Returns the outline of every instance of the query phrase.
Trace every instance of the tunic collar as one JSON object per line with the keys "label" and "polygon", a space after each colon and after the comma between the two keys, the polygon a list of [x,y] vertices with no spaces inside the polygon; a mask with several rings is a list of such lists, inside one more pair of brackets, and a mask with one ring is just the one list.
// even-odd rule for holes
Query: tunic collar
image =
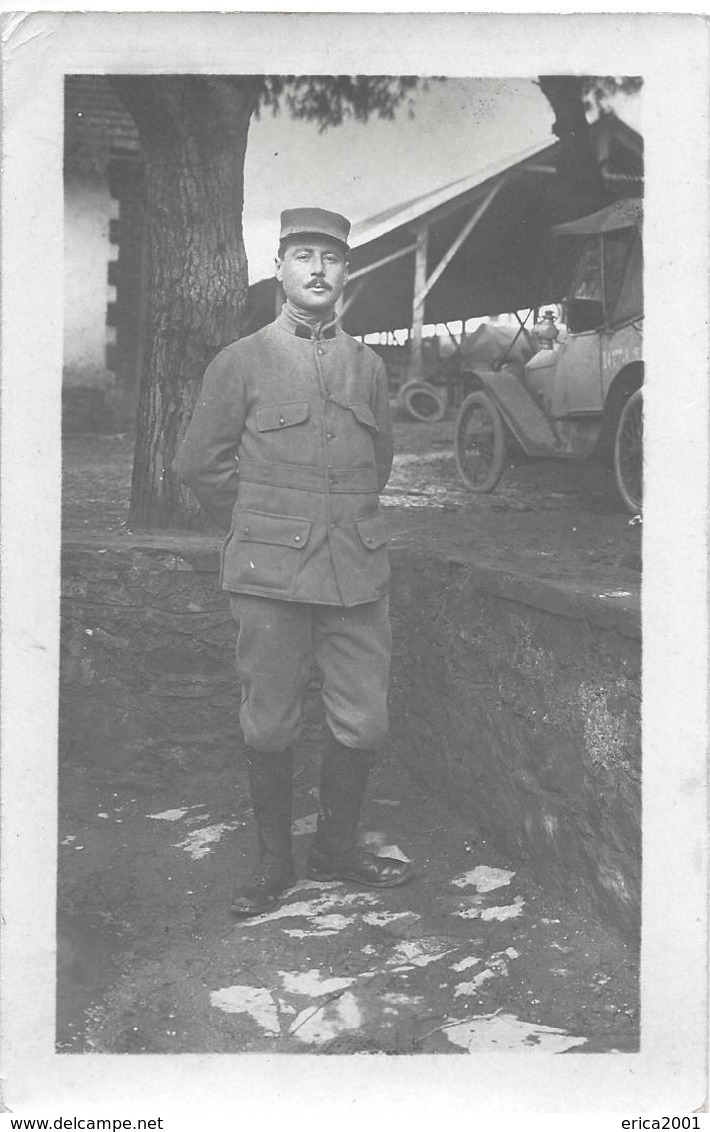
{"label": "tunic collar", "polygon": [[335,337],[339,324],[337,316],[333,315],[318,326],[313,325],[299,318],[289,309],[285,303],[276,321],[279,326],[287,332],[301,338],[310,339],[324,338],[326,339]]}

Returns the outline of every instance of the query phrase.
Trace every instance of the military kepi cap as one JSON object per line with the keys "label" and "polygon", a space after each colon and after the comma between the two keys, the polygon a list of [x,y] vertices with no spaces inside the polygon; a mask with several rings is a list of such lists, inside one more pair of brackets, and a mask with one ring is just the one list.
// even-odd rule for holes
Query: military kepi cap
{"label": "military kepi cap", "polygon": [[338,241],[347,247],[347,242],[351,226],[350,222],[341,214],[318,208],[296,208],[283,211],[281,215],[281,222],[280,241],[292,236],[305,235],[317,235],[326,236]]}

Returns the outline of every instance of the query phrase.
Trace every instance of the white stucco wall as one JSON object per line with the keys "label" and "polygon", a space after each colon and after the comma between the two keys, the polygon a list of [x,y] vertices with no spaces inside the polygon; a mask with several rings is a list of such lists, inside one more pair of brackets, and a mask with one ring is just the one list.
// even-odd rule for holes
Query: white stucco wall
{"label": "white stucco wall", "polygon": [[115,299],[115,288],[108,285],[107,276],[109,260],[116,258],[118,247],[109,243],[109,220],[117,215],[118,202],[111,198],[105,181],[97,175],[67,176],[65,183],[64,373],[64,385],[79,385],[104,387],[111,384],[113,379],[106,367],[106,346],[115,332],[106,325],[107,303]]}

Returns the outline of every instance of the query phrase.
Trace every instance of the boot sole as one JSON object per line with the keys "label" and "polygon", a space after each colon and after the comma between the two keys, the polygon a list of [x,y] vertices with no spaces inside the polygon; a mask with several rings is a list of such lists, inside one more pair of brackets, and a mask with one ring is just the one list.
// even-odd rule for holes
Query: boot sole
{"label": "boot sole", "polygon": [[278,907],[281,902],[281,898],[291,889],[297,884],[297,878],[295,878],[277,892],[269,902],[258,907],[247,910],[231,905],[230,910],[231,914],[236,918],[244,919],[258,916],[268,912]]}
{"label": "boot sole", "polygon": [[306,872],[309,879],[325,881],[340,881],[352,883],[364,888],[371,888],[376,889],[397,887],[405,884],[411,880],[413,875],[411,870],[393,879],[380,881],[370,880],[343,872],[334,872],[327,870],[322,870],[316,867],[309,867]]}
{"label": "boot sole", "polygon": [[278,906],[280,902],[280,897],[276,896],[272,901],[257,908],[243,909],[232,905],[230,909],[232,915],[237,918],[245,918],[256,917],[272,910]]}

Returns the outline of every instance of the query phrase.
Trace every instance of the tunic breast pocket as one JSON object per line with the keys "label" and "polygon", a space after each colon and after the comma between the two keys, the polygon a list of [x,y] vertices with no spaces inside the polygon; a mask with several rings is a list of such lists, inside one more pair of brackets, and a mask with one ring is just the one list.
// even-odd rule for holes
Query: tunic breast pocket
{"label": "tunic breast pocket", "polygon": [[260,433],[277,431],[303,423],[308,420],[310,413],[310,406],[308,401],[299,401],[286,403],[263,406],[257,409],[256,415],[257,429]]}
{"label": "tunic breast pocket", "polygon": [[314,429],[309,423],[311,406],[308,401],[301,400],[262,406],[256,409],[256,429],[258,434],[259,458],[271,463],[289,463],[306,464],[315,462],[314,449]]}
{"label": "tunic breast pocket", "polygon": [[350,411],[358,422],[361,425],[371,432],[376,433],[380,431],[375,417],[369,406],[363,403],[352,403],[348,405]]}
{"label": "tunic breast pocket", "polygon": [[293,587],[303,552],[310,538],[312,522],[307,519],[237,509],[234,514],[233,545],[236,555],[236,576],[229,570],[229,584],[284,592]]}

